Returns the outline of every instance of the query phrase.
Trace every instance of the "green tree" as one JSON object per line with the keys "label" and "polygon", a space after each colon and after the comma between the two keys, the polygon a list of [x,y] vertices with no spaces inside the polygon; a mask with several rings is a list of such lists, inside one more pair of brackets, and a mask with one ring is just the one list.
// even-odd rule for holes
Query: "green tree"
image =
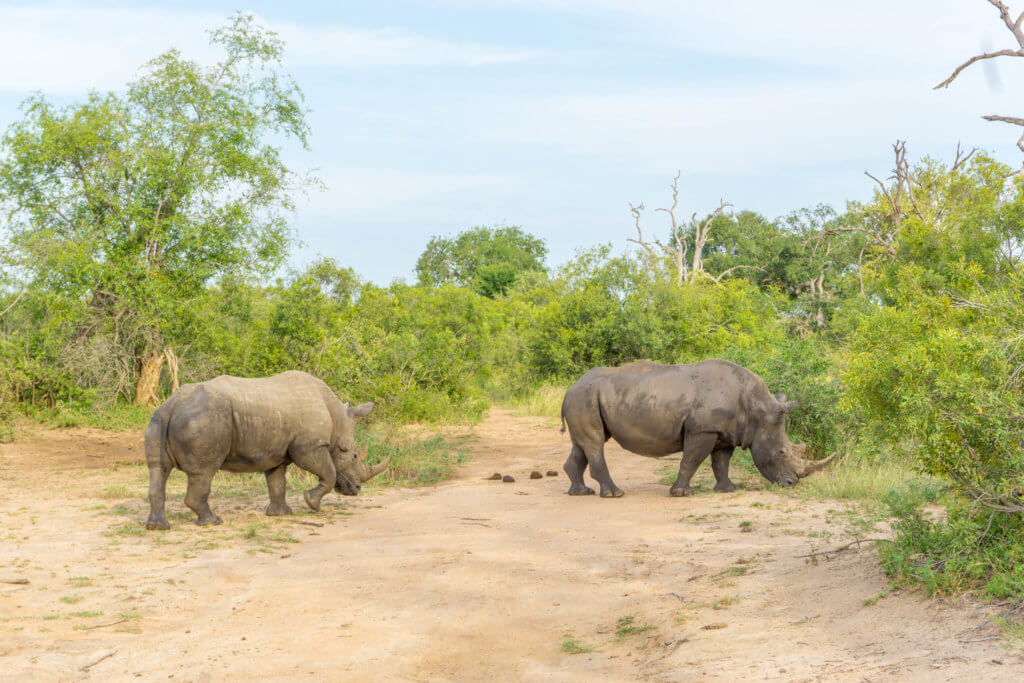
{"label": "green tree", "polygon": [[453,284],[472,287],[479,294],[491,298],[504,293],[526,272],[545,272],[544,260],[548,251],[543,241],[514,226],[492,228],[478,227],[463,232],[453,238],[433,237],[418,260],[416,268],[420,284],[431,286]]}
{"label": "green tree", "polygon": [[107,330],[130,360],[137,380],[134,399],[140,402],[154,401],[166,344],[183,335],[195,321],[192,304],[216,278],[267,273],[282,263],[291,236],[283,214],[292,207],[291,190],[306,182],[284,164],[279,144],[288,138],[305,145],[308,131],[300,89],[281,69],[282,44],[273,33],[256,26],[251,16],[239,14],[226,26],[211,32],[211,43],[223,49],[224,57],[211,68],[186,59],[173,49],[148,62],[124,93],[91,93],[85,102],[60,107],[37,95],[23,103],[24,118],[10,127],[0,143],[0,204],[8,222],[7,266],[22,275],[30,287],[86,303],[91,313],[88,331]]}

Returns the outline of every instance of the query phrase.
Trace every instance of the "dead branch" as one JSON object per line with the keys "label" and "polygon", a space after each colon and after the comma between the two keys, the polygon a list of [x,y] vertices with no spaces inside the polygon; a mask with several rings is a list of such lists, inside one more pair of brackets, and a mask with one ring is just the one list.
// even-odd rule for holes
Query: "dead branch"
{"label": "dead branch", "polygon": [[0,317],[3,317],[5,315],[18,303],[28,290],[24,287],[18,294],[12,302],[2,311],[0,311]]}
{"label": "dead branch", "polygon": [[885,542],[891,540],[886,538],[870,538],[866,539],[859,539],[834,549],[816,552],[808,554],[795,556],[799,558],[808,557],[812,557],[837,553],[847,550],[853,546],[868,542]]}
{"label": "dead branch", "polygon": [[933,89],[940,89],[948,87],[957,77],[964,70],[976,62],[1003,56],[1024,57],[1024,31],[1022,31],[1022,21],[1024,21],[1024,11],[1015,21],[1011,18],[1009,8],[1000,0],[988,0],[999,12],[1003,22],[1013,35],[1018,44],[1018,49],[1005,49],[973,56],[956,68],[948,78]]}
{"label": "dead branch", "polygon": [[707,218],[702,225],[698,222],[696,212],[691,217],[691,222],[694,227],[694,252],[690,278],[692,281],[704,273],[703,260],[702,256],[703,250],[709,240],[711,227],[715,219],[722,214],[725,209],[734,206],[730,203],[720,200],[720,205]]}
{"label": "dead branch", "polygon": [[[1017,44],[1017,48],[1008,48],[996,51],[979,54],[971,57],[956,68],[948,78],[934,88],[936,89],[946,88],[967,68],[977,62],[1000,57],[1024,57],[1024,30],[1021,25],[1024,20],[1024,11],[1014,20],[1007,5],[1000,0],[986,0],[998,10],[1002,21],[1013,37]],[[1024,119],[1013,117],[997,115],[986,115],[982,118],[988,121],[998,121],[1024,127]],[[1024,133],[1017,141],[1018,148],[1024,151]],[[1024,165],[1012,175],[1024,175]]]}

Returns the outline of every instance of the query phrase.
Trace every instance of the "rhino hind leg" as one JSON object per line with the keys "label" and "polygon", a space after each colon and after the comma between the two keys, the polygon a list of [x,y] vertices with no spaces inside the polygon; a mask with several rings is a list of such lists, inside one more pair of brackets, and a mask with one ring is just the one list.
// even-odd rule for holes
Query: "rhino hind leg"
{"label": "rhino hind leg", "polygon": [[145,526],[149,530],[168,530],[170,526],[166,518],[165,509],[166,482],[170,472],[169,468],[165,468],[159,464],[150,464],[149,469],[150,481],[149,490],[150,514]]}
{"label": "rhino hind leg", "polygon": [[185,500],[185,504],[197,514],[197,524],[201,526],[221,524],[223,519],[213,513],[209,505],[209,495],[214,472],[201,472],[197,473],[188,473],[188,479]]}
{"label": "rhino hind leg", "polygon": [[586,457],[589,463],[591,477],[598,481],[600,485],[600,496],[604,498],[616,498],[624,496],[624,492],[616,486],[611,478],[604,455],[604,443],[585,449]]}
{"label": "rhino hind leg", "polygon": [[587,464],[587,458],[582,448],[574,444],[563,468],[570,480],[571,485],[568,491],[568,495],[594,495],[595,491],[584,484],[584,474]]}
{"label": "rhino hind leg", "polygon": [[292,515],[292,510],[286,501],[286,478],[287,462],[265,473],[267,483],[270,502],[266,509],[266,515],[271,516]]}
{"label": "rhino hind leg", "polygon": [[680,463],[677,479],[670,489],[670,495],[676,497],[692,495],[694,491],[690,485],[691,478],[699,466],[712,452],[718,437],[716,433],[699,433],[685,435],[683,444],[684,450]]}
{"label": "rhino hind leg", "polygon": [[731,481],[728,474],[730,462],[734,449],[732,448],[714,450],[711,455],[712,467],[716,480],[714,490],[720,492],[732,492],[737,490],[737,486]]}
{"label": "rhino hind leg", "polygon": [[300,467],[319,477],[319,485],[304,492],[304,499],[308,506],[315,512],[319,512],[322,498],[335,487],[337,474],[329,451],[326,447],[319,447],[311,450],[292,454],[292,460]]}

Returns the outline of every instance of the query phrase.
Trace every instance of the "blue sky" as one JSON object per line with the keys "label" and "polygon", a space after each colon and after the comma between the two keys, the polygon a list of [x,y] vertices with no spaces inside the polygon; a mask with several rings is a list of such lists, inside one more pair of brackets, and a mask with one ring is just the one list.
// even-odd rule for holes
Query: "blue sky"
{"label": "blue sky", "polygon": [[[287,67],[306,92],[313,130],[310,152],[287,150],[296,169],[316,168],[327,189],[301,201],[293,222],[304,245],[294,257],[299,265],[318,253],[336,258],[372,281],[414,280],[414,262],[430,237],[484,224],[516,224],[546,240],[552,265],[566,261],[577,248],[608,241],[623,250],[633,230],[628,204],[664,205],[675,170],[682,172],[680,202],[685,213],[710,211],[722,199],[772,217],[822,202],[841,208],[846,200],[870,197],[872,185],[862,171],[887,172],[892,141],[905,137],[912,156],[950,157],[957,143],[989,149],[1009,164],[1021,163],[1013,127],[981,121],[982,113],[1024,115],[1021,66],[1011,62],[971,69],[950,90],[932,91],[962,59],[984,48],[1011,46],[994,10],[985,0],[861,0],[854,4],[807,0],[743,1],[724,3],[659,0],[377,0],[370,2],[141,3],[103,2],[0,4],[0,127],[18,118],[18,103],[35,89],[62,99],[122,86],[145,60],[173,46],[202,61],[214,61],[204,34],[238,8],[254,12],[288,42]],[[645,227],[665,232],[653,213]]]}

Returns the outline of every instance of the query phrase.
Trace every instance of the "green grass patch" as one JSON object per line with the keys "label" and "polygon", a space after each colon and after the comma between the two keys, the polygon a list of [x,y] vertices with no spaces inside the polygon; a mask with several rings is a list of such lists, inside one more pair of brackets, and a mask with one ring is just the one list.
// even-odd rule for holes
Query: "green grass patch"
{"label": "green grass patch", "polygon": [[929,594],[941,593],[972,592],[990,600],[1024,599],[1024,520],[1017,516],[1007,515],[958,499],[948,502],[945,515],[938,518],[925,512],[923,506],[928,498],[911,493],[893,493],[888,500],[895,535],[892,541],[879,543],[879,553],[883,568],[895,585],[921,588]]}
{"label": "green grass patch", "polygon": [[571,654],[582,654],[592,652],[593,648],[582,643],[571,633],[565,633],[559,649],[564,653]]}
{"label": "green grass patch", "polygon": [[70,595],[66,596],[60,597],[60,601],[69,604],[74,604],[81,601],[83,598],[83,596],[77,595]]}
{"label": "green grass patch", "polygon": [[649,623],[637,624],[635,615],[628,615],[618,619],[616,626],[617,637],[621,639],[631,635],[637,635],[651,630],[655,627]]}
{"label": "green grass patch", "polygon": [[504,407],[524,415],[560,419],[562,402],[569,385],[555,382],[542,384],[524,393],[499,398],[498,402]]}

